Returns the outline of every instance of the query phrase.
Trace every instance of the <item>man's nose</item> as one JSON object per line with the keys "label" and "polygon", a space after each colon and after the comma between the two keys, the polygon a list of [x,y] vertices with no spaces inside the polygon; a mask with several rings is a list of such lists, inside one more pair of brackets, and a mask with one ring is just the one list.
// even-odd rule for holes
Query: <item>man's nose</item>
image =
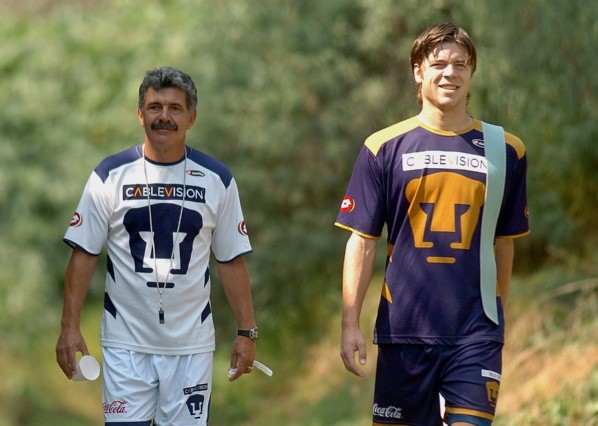
{"label": "man's nose", "polygon": [[457,72],[456,66],[453,64],[448,63],[444,68],[443,73],[445,75],[455,75]]}
{"label": "man's nose", "polygon": [[168,106],[164,106],[161,110],[160,114],[160,118],[164,120],[168,120],[170,117],[170,110]]}

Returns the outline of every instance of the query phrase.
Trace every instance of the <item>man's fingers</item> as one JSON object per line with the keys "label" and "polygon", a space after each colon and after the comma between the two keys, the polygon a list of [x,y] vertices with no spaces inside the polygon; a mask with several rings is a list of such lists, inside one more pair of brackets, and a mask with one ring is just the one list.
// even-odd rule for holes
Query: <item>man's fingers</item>
{"label": "man's fingers", "polygon": [[75,372],[76,368],[75,367],[75,356],[73,352],[72,356],[67,352],[62,352],[57,354],[57,360],[60,367],[69,380]]}
{"label": "man's fingers", "polygon": [[253,369],[253,361],[250,362],[246,359],[242,357],[237,357],[236,360],[233,359],[229,368],[228,376],[230,381],[233,381],[240,377],[241,375],[251,373]]}
{"label": "man's fingers", "polygon": [[56,348],[56,359],[61,369],[69,379],[75,374],[77,361],[76,356],[77,352],[81,352],[82,355],[90,355],[85,341],[82,336],[78,333],[74,335],[72,334],[66,333],[60,335]]}
{"label": "man's fingers", "polygon": [[360,342],[362,343],[358,344],[358,353],[359,361],[361,365],[365,365],[367,360],[367,354],[365,344],[364,342]]}
{"label": "man's fingers", "polygon": [[357,349],[347,351],[342,351],[341,355],[346,369],[352,373],[360,377],[364,377],[365,373],[358,367],[355,361],[357,355],[360,365],[365,365],[366,361],[366,356],[365,351],[362,352]]}
{"label": "man's fingers", "polygon": [[240,377],[240,376],[244,374],[248,374],[252,372],[253,368],[252,366],[241,367],[239,364],[237,367],[233,367],[229,368],[228,375],[229,381],[233,381]]}
{"label": "man's fingers", "polygon": [[229,369],[229,380],[234,381],[243,374],[251,373],[253,366],[253,361],[255,357],[256,348],[254,342],[244,337],[237,337],[233,343],[233,347],[231,353],[231,361]]}
{"label": "man's fingers", "polygon": [[367,360],[366,345],[364,340],[359,333],[355,334],[348,333],[343,335],[341,343],[341,355],[346,369],[352,373],[360,377],[364,377],[365,373],[359,367],[356,362],[356,358],[361,366],[365,365]]}

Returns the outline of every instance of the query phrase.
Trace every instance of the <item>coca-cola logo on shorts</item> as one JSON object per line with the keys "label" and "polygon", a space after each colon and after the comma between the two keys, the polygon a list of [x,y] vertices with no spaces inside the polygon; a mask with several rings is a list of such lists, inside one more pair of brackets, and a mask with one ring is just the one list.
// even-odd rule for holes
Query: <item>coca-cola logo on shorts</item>
{"label": "coca-cola logo on shorts", "polygon": [[121,400],[123,401],[115,401],[103,404],[103,409],[105,414],[123,414],[127,413],[127,406],[126,408],[127,401]]}
{"label": "coca-cola logo on shorts", "polygon": [[390,406],[386,407],[382,407],[375,403],[373,407],[373,412],[374,416],[377,416],[385,418],[398,419],[403,419],[402,412],[402,408],[398,407]]}

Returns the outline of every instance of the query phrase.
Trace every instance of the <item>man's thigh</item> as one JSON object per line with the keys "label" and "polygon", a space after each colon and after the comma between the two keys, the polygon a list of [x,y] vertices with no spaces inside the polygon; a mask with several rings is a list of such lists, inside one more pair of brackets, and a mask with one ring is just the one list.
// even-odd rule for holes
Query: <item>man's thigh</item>
{"label": "man's thigh", "polygon": [[103,389],[102,387],[104,416],[106,424],[117,424],[125,422],[139,422],[139,424],[149,424],[153,418],[155,413],[158,394],[158,380],[155,370],[152,366],[150,356],[118,348],[102,348],[103,358]]}
{"label": "man's thigh", "polygon": [[156,356],[155,364],[159,375],[160,387],[158,406],[155,417],[156,425],[207,425],[212,388],[213,352],[205,353],[173,357],[163,356]]}
{"label": "man's thigh", "polygon": [[449,422],[459,420],[468,421],[474,424],[489,425],[493,420],[499,391],[502,366],[502,343],[494,342],[477,342],[470,344],[445,348],[443,355],[443,371],[440,391],[445,399],[446,417]]}
{"label": "man's thigh", "polygon": [[379,345],[374,396],[373,417],[374,424],[420,425],[425,426],[441,424],[439,393],[439,385],[440,367],[438,353],[438,347],[425,345],[393,345]]}

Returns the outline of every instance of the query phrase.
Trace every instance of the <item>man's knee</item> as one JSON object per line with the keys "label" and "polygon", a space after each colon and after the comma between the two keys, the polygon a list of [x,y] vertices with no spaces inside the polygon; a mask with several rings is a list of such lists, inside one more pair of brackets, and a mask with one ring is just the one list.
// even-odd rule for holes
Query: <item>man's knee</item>
{"label": "man's knee", "polygon": [[479,426],[490,426],[493,424],[490,420],[478,417],[472,415],[462,414],[448,414],[446,419],[446,423],[450,426],[468,426],[472,425]]}

